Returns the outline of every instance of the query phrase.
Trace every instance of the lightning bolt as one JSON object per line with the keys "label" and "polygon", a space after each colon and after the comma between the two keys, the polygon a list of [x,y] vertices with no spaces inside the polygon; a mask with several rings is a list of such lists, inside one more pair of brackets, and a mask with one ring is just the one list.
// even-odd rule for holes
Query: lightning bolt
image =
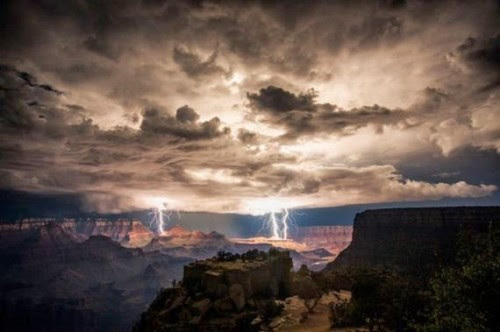
{"label": "lightning bolt", "polygon": [[276,214],[275,212],[271,212],[270,215],[270,219],[272,235],[272,238],[278,239],[280,238],[278,222],[277,221]]}
{"label": "lightning bolt", "polygon": [[284,208],[282,213],[281,224],[282,222],[283,239],[286,240],[288,236],[288,220],[289,214],[288,209]]}
{"label": "lightning bolt", "polygon": [[163,200],[156,199],[152,203],[153,206],[151,214],[152,218],[150,222],[150,226],[155,229],[159,236],[165,232],[165,228],[168,222],[170,221],[171,213],[176,212],[179,219],[180,219],[180,215],[178,211],[173,211],[168,209],[167,203]]}
{"label": "lightning bolt", "polygon": [[158,218],[157,219],[158,221],[157,226],[158,224],[158,229],[161,235],[164,231],[165,222],[164,217],[164,212],[163,210],[159,208],[160,209],[156,209],[157,214]]}
{"label": "lightning bolt", "polygon": [[[269,213],[268,222],[272,235],[271,239],[282,240],[286,240],[288,237],[288,232],[289,224],[288,226],[289,218],[289,213],[288,209],[284,208],[279,212],[274,211]],[[281,215],[279,219],[277,215]]]}
{"label": "lightning bolt", "polygon": [[165,214],[166,208],[163,206],[156,206],[152,208],[152,213],[151,211],[152,218],[150,222],[150,225],[155,229],[158,234],[158,235],[162,235],[164,231],[165,223]]}

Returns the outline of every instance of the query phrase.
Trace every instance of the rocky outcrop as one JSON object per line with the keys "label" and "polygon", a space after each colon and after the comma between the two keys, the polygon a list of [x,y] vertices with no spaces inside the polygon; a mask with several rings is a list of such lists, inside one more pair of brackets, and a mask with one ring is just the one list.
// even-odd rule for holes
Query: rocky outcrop
{"label": "rocky outcrop", "polygon": [[280,311],[275,309],[275,299],[290,296],[292,261],[288,253],[272,250],[266,253],[255,250],[242,255],[221,254],[214,258],[188,264],[184,269],[184,276],[181,285],[161,292],[151,305],[135,328],[136,331],[185,331],[189,330],[206,331],[258,330],[266,315]]}
{"label": "rocky outcrop", "polygon": [[153,239],[154,235],[151,230],[139,221],[133,221],[129,228],[127,234],[123,240],[121,241],[122,245],[129,247],[143,247],[147,245]]}
{"label": "rocky outcrop", "polygon": [[487,232],[492,228],[497,229],[500,225],[500,207],[445,207],[443,208],[415,208],[368,210],[356,215],[355,219],[352,243],[331,263],[327,266],[325,270],[333,270],[345,267],[355,266],[372,267],[388,267],[415,274],[427,273],[439,264],[447,264],[452,261],[456,251],[457,235],[462,232]]}
{"label": "rocky outcrop", "polygon": [[346,248],[351,243],[352,235],[352,226],[310,226],[306,227],[297,227],[297,232],[294,238],[296,241],[305,243],[308,247],[313,249],[322,248],[326,249],[334,255],[336,255]]}
{"label": "rocky outcrop", "polygon": [[184,228],[179,225],[176,225],[171,228],[165,231],[164,235],[167,236],[179,238],[179,237],[183,237],[185,238],[194,236],[194,232],[192,232],[189,230]]}
{"label": "rocky outcrop", "polygon": [[143,248],[145,252],[160,251],[169,255],[179,257],[194,257],[197,259],[203,259],[215,256],[220,251],[226,251],[235,252],[235,245],[222,234],[215,232],[205,233],[198,231],[192,231],[185,229],[180,226],[174,226],[174,227],[166,231],[161,235],[154,238]]}
{"label": "rocky outcrop", "polygon": [[250,260],[237,259],[233,261],[221,261],[216,258],[185,265],[183,282],[190,285],[190,288],[216,296],[223,285],[230,286],[234,284],[242,285],[246,297],[251,297],[258,294],[269,294],[275,297],[282,297],[287,294],[289,286],[288,282],[292,265],[292,261],[288,252],[282,252],[274,250],[267,256],[258,256],[254,259]]}

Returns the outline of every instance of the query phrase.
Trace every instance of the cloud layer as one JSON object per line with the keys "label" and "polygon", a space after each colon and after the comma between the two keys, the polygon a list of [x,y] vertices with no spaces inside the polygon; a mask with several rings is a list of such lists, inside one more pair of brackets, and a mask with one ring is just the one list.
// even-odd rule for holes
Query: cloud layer
{"label": "cloud layer", "polygon": [[246,1],[138,1],[85,2],[81,1],[7,1],[2,4],[0,87],[0,189],[78,193],[86,197],[84,207],[104,212],[150,207],[155,198],[165,199],[172,208],[195,211],[262,213],[278,208],[435,199],[450,197],[480,197],[495,194],[500,178],[493,165],[499,161],[500,145],[499,51],[500,31],[499,9],[496,1],[476,3],[401,1],[302,2]]}

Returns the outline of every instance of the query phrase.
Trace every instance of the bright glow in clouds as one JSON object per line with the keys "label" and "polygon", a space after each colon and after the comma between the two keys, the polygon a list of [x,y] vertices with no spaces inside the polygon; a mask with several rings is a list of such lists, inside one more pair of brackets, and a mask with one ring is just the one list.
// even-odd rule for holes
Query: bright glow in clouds
{"label": "bright glow in clouds", "polygon": [[248,200],[245,205],[245,210],[249,211],[253,215],[264,215],[268,214],[272,212],[277,213],[281,213],[285,209],[290,209],[302,205],[291,201],[290,198],[278,197],[271,198],[267,197],[268,198],[253,198]]}
{"label": "bright glow in clouds", "polygon": [[226,86],[228,86],[231,93],[234,94],[238,93],[239,91],[239,87],[244,80],[245,78],[243,75],[237,72],[234,72],[231,77],[225,81]]}
{"label": "bright glow in clouds", "polygon": [[[0,40],[2,53],[0,105],[0,151],[4,152],[0,162],[0,189],[42,193],[60,192],[81,195],[86,210],[109,214],[148,208],[159,233],[165,230],[169,211],[257,214],[269,219],[269,237],[286,238],[292,209],[390,202],[466,199],[467,204],[485,203],[474,199],[489,196],[488,202],[498,202],[499,175],[494,166],[500,155],[500,106],[496,56],[498,45],[498,6],[493,0],[446,7],[440,2],[411,1],[397,9],[387,4],[362,1],[346,6],[334,1],[312,1],[307,11],[281,2],[268,6],[259,1],[241,2],[210,1],[202,6],[192,6],[189,1],[123,2],[88,10],[62,12],[60,6],[49,0],[43,10],[33,1],[17,1],[8,6],[7,17],[20,17],[29,12],[29,19],[11,20],[0,28],[13,36]],[[113,17],[112,22],[82,27],[82,20],[95,23],[95,17]],[[156,12],[170,13],[175,8],[178,19],[167,20]],[[240,39],[238,32],[250,32]]]}
{"label": "bright glow in clouds", "polygon": [[290,215],[289,211],[294,205],[289,202],[285,202],[284,199],[274,198],[268,198],[266,199],[258,199],[251,201],[247,204],[247,208],[255,215],[264,215],[265,220],[265,224],[264,228],[269,229],[272,240],[287,240],[289,231]]}
{"label": "bright glow in clouds", "polygon": [[228,81],[227,79],[227,84],[230,85],[234,85],[232,84],[238,85],[242,83],[245,77],[241,74],[237,72],[235,72],[229,79]]}
{"label": "bright glow in clouds", "polygon": [[223,169],[219,170],[207,169],[198,169],[194,170],[186,170],[186,173],[193,177],[193,178],[197,180],[208,181],[215,181],[221,183],[234,184],[241,183],[241,179],[237,177],[231,175],[229,171]]}

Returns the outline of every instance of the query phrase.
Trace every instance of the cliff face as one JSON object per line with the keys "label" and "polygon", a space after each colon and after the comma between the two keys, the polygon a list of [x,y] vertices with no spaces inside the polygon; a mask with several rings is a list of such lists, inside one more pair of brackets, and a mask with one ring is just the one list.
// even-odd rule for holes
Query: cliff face
{"label": "cliff face", "polygon": [[141,321],[135,326],[135,331],[235,331],[240,330],[249,331],[258,330],[260,323],[256,323],[256,318],[264,312],[273,311],[274,299],[288,296],[290,291],[292,260],[287,252],[272,250],[267,253],[255,250],[244,254],[236,256],[229,254],[202,261],[198,261],[185,266],[183,279],[181,285],[165,290],[158,295],[149,308],[142,316]]}
{"label": "cliff face", "polygon": [[352,226],[310,226],[308,227],[298,227],[296,236],[293,237],[296,241],[305,243],[310,248],[322,248],[326,249],[333,254],[336,255],[346,248],[351,243],[352,235]]}
{"label": "cliff face", "polygon": [[348,266],[361,266],[368,267],[381,266],[395,268],[412,273],[424,273],[439,263],[449,263],[455,254],[457,236],[461,231],[478,232],[487,232],[489,228],[498,228],[500,224],[500,207],[450,207],[446,208],[419,208],[368,210],[356,215],[354,223],[352,243],[331,263],[327,265],[326,270],[332,270]]}

